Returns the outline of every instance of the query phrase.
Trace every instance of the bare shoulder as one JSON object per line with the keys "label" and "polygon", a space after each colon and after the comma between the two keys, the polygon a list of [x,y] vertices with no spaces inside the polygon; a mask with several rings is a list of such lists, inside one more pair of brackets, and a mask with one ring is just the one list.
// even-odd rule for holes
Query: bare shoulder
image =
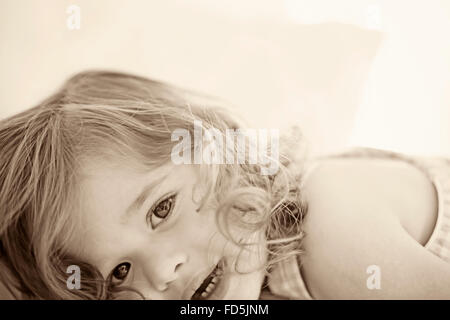
{"label": "bare shoulder", "polygon": [[[330,159],[321,162],[317,169],[312,172],[304,185],[304,191],[313,209],[319,205],[330,215],[330,211],[337,212],[331,208],[342,207],[349,214],[355,212],[349,208],[358,208],[357,215],[371,215],[375,210],[380,216],[392,215],[392,218],[398,219],[405,230],[418,242],[423,245],[427,242],[433,230],[437,216],[438,204],[436,191],[432,183],[426,174],[411,164],[400,160],[386,159],[375,159],[348,158],[344,159]],[[314,215],[318,218],[323,217],[319,212]],[[346,213],[340,211],[339,216]]]}
{"label": "bare shoulder", "polygon": [[[430,236],[436,220],[437,203],[434,187],[424,173],[409,164],[397,160],[365,159],[348,159],[324,160],[308,177],[303,189],[309,205],[309,210],[305,222],[305,253],[302,270],[306,283],[315,298],[379,298],[379,292],[368,291],[366,286],[367,268],[373,265],[381,266],[390,271],[390,283],[391,289],[383,292],[395,297],[395,278],[402,272],[399,266],[414,265],[429,254],[422,246]],[[438,260],[430,256],[429,260],[443,268]],[[405,285],[403,293],[415,296]],[[411,269],[412,274],[417,270]]]}

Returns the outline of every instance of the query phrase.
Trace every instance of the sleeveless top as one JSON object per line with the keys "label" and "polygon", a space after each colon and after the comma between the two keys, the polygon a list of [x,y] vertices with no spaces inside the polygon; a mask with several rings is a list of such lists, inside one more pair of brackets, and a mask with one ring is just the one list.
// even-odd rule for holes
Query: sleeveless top
{"label": "sleeveless top", "polygon": [[[368,148],[357,148],[344,153],[322,157],[316,159],[347,158],[363,157],[370,158],[394,159],[405,161],[415,166],[427,175],[434,187],[437,195],[438,203],[438,211],[437,218],[434,229],[424,248],[431,252],[450,264],[450,158],[416,157],[408,156],[394,152]],[[271,294],[288,299],[312,300],[313,299],[302,277],[300,263],[301,258],[291,257],[278,263],[274,266],[267,279],[267,285]],[[319,163],[312,161],[307,167],[303,180],[303,184],[311,172]]]}

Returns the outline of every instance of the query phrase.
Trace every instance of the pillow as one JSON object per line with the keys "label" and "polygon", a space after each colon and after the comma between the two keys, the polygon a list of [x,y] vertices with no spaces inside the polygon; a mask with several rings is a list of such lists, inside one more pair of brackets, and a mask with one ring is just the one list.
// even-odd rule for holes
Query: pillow
{"label": "pillow", "polygon": [[285,128],[291,125],[298,124],[312,145],[311,152],[324,153],[339,149],[345,145],[353,127],[353,123],[373,60],[381,43],[382,33],[375,30],[364,29],[357,26],[339,23],[324,23],[311,25],[287,24],[283,25],[267,24],[243,28],[233,39],[229,40],[218,59],[218,66],[212,70],[219,76],[211,80],[218,89],[220,95],[225,96],[238,105],[237,111],[254,125],[269,128]]}

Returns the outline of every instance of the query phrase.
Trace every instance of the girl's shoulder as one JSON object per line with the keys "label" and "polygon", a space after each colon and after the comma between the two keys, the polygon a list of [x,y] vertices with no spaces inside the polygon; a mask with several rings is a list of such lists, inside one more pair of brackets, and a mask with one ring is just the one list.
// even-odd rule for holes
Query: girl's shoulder
{"label": "girl's shoulder", "polygon": [[[329,211],[339,208],[359,208],[358,214],[362,215],[366,212],[370,212],[374,208],[378,211],[382,210],[396,217],[409,234],[421,244],[425,244],[432,232],[437,216],[437,194],[432,181],[424,172],[412,164],[399,159],[383,158],[336,158],[322,159],[316,162],[306,174],[302,187],[308,202],[310,210],[314,210],[316,202],[324,202],[324,195],[330,205]],[[322,212],[315,212],[316,215],[322,216]],[[323,206],[319,208],[327,208]]]}
{"label": "girl's shoulder", "polygon": [[[376,237],[376,231],[367,236],[360,230],[366,230],[370,225],[381,226],[380,234],[384,233],[383,227],[384,223],[387,229],[398,221],[406,232],[420,244],[424,244],[430,236],[435,224],[437,213],[436,193],[432,183],[425,173],[409,163],[398,159],[361,157],[344,157],[342,158],[323,158],[313,163],[310,170],[306,172],[302,187],[308,206],[308,212],[305,219],[304,228],[306,235],[304,242],[305,253],[303,267],[306,283],[308,283],[308,271],[323,268],[333,268],[347,270],[347,263],[351,263],[356,252],[374,249],[366,246],[373,243],[369,237]],[[342,256],[327,259],[328,251],[330,257],[333,244],[349,247],[342,249]],[[380,250],[391,241],[395,241],[395,231],[391,239],[377,239]],[[320,290],[309,283],[313,296],[321,298]],[[322,258],[318,258],[317,250],[323,250]],[[331,274],[324,271],[323,274]]]}

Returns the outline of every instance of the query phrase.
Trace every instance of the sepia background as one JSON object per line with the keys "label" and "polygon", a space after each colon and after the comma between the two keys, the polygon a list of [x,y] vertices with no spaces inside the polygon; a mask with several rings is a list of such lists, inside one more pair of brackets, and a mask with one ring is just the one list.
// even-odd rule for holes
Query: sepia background
{"label": "sepia background", "polygon": [[[144,0],[44,0],[0,0],[0,119],[34,105],[58,88],[68,76],[85,69],[109,69],[134,73],[214,95],[230,101],[230,107],[248,120],[249,126],[256,128],[285,128],[296,123],[302,128],[313,154],[327,153],[354,145],[363,145],[425,155],[443,154],[450,155],[450,1],[446,0],[242,0]],[[70,29],[67,24],[70,14],[67,10],[71,4],[80,7],[80,29]]]}

